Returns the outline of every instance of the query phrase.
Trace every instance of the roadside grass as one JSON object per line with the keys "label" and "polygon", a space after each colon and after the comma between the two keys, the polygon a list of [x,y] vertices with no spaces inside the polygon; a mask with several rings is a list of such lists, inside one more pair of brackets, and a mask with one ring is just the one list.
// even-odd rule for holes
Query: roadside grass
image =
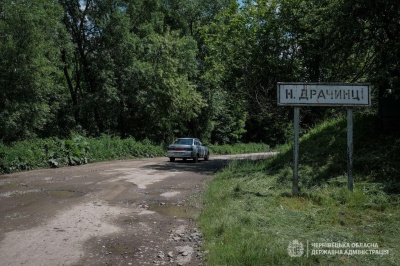
{"label": "roadside grass", "polygon": [[211,154],[220,155],[238,154],[247,153],[251,153],[266,152],[271,151],[271,149],[269,145],[262,143],[235,143],[237,144],[227,145],[229,144],[221,145],[208,145],[208,146],[210,150]]}
{"label": "roadside grass", "polygon": [[[208,265],[397,265],[400,260],[400,217],[399,160],[400,152],[399,135],[391,134],[380,134],[378,129],[374,127],[376,119],[371,115],[360,115],[355,118],[354,136],[355,140],[354,157],[355,188],[353,192],[347,191],[346,162],[346,120],[342,118],[327,122],[317,127],[301,138],[300,147],[300,162],[299,173],[301,192],[299,197],[291,197],[292,159],[292,147],[285,145],[278,156],[267,160],[251,161],[234,161],[211,181],[204,196],[204,208],[199,218],[199,224],[204,236],[204,249],[210,251],[205,259]],[[304,255],[300,257],[289,257],[288,246],[295,240],[302,242],[304,249]],[[349,243],[350,247],[341,248],[315,247],[312,243]],[[383,255],[371,254],[363,255],[361,251],[370,249],[389,253]],[[361,255],[333,254],[315,254],[319,252],[341,252],[346,253],[357,251]],[[370,244],[369,248],[351,247],[357,243]]]}
{"label": "roadside grass", "polygon": [[42,139],[16,142],[9,146],[0,143],[0,174],[43,168],[79,165],[99,161],[150,157],[165,156],[165,149],[160,145],[156,145],[146,140],[140,142],[130,138],[126,139],[105,135],[98,138],[86,138],[76,134],[69,139],[64,140],[56,138]]}
{"label": "roadside grass", "polygon": [[[104,135],[97,138],[88,138],[78,135],[74,135],[69,139],[62,139],[54,138],[30,140],[16,142],[11,145],[6,145],[0,142],[0,174],[44,168],[80,165],[93,162],[117,160],[125,159],[159,157],[166,155],[166,149],[165,145],[152,143],[150,140],[137,141],[132,138],[122,139],[116,136]],[[269,151],[269,146],[264,144],[249,143],[251,144],[238,144],[232,145],[212,146],[211,150],[211,154],[229,154],[248,153],[265,151]]]}

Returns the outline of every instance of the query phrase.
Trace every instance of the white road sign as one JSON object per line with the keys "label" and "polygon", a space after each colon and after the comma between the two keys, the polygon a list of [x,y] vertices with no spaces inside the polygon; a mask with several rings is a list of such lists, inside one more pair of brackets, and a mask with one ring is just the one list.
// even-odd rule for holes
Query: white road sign
{"label": "white road sign", "polygon": [[278,105],[283,106],[371,106],[370,88],[369,84],[359,83],[277,83],[278,97]]}

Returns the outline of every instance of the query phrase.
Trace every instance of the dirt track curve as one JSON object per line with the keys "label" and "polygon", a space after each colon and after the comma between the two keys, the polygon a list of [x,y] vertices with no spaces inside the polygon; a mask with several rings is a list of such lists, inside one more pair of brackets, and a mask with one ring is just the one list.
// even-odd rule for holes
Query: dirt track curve
{"label": "dirt track curve", "polygon": [[[97,163],[75,167],[69,167],[32,171],[0,176],[0,265],[55,266],[62,265],[201,265],[203,254],[201,248],[202,236],[196,227],[195,220],[201,209],[200,193],[204,190],[205,181],[209,179],[231,159],[246,156],[213,156],[210,161],[202,161],[198,163],[179,161],[172,163],[166,158],[158,158]],[[273,153],[245,155],[253,159],[274,155]]]}

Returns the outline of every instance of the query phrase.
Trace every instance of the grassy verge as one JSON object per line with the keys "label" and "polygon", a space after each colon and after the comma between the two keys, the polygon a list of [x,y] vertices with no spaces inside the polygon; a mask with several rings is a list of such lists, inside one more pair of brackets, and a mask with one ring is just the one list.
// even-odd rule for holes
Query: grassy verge
{"label": "grassy verge", "polygon": [[137,158],[162,156],[166,153],[162,146],[153,144],[149,141],[138,142],[133,139],[121,139],[117,137],[105,136],[98,138],[87,138],[80,136],[75,136],[70,139],[64,140],[55,138],[16,142],[10,147],[0,143],[0,173],[9,173],[40,168],[57,167],[69,165],[79,165],[97,161]]}
{"label": "grassy verge", "polygon": [[[300,145],[300,177],[301,193],[300,197],[291,197],[291,171],[292,151],[291,147],[284,147],[278,157],[264,161],[234,161],[210,182],[205,197],[205,207],[199,219],[200,226],[205,238],[204,249],[210,250],[206,259],[207,265],[396,265],[400,259],[400,225],[399,168],[400,144],[398,135],[381,135],[375,127],[374,116],[362,116],[355,119],[355,170],[355,189],[352,194],[347,190],[346,175],[346,121],[342,119],[328,122],[316,128],[302,138]],[[303,245],[304,253],[299,257],[289,256],[288,247],[295,239]],[[370,250],[378,250],[382,255],[373,254]],[[327,247],[333,243],[335,248]],[[320,243],[318,247],[311,244]]]}
{"label": "grassy verge", "polygon": [[[127,159],[165,156],[166,153],[164,145],[157,145],[147,140],[143,141],[137,141],[131,138],[123,139],[106,135],[96,138],[87,138],[77,135],[65,140],[55,138],[26,141],[17,142],[10,146],[0,143],[0,174],[36,169],[41,168],[56,167],[86,164],[92,162]],[[269,151],[269,146],[262,144],[242,144],[215,146],[211,147],[211,154],[229,154],[248,153],[265,151]]]}
{"label": "grassy verge", "polygon": [[236,143],[238,144],[228,145],[229,144],[221,145],[209,145],[209,148],[212,153],[212,154],[221,155],[238,154],[247,153],[251,153],[264,152],[271,151],[271,149],[268,144],[260,143]]}

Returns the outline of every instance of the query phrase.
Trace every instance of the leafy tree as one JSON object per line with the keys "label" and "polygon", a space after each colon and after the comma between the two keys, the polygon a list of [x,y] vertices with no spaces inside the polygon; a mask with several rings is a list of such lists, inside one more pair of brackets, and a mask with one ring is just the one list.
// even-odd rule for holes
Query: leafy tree
{"label": "leafy tree", "polygon": [[[204,102],[200,94],[196,92],[194,84],[189,81],[190,77],[196,74],[196,43],[189,37],[179,37],[179,33],[166,30],[164,33],[160,34],[151,30],[139,42],[140,56],[139,61],[138,59],[134,78],[138,81],[137,86],[137,92],[133,100],[136,104],[137,109],[133,109],[131,114],[134,118],[135,124],[134,128],[138,128],[148,136],[160,138],[166,140],[176,134],[183,133],[186,131],[185,127],[186,121],[196,117],[200,113],[200,108],[204,106]],[[147,25],[146,29],[152,29]],[[146,121],[152,121],[151,125]]]}
{"label": "leafy tree", "polygon": [[[203,77],[213,87],[228,92],[229,97],[232,97],[241,108],[236,108],[235,121],[245,121],[248,140],[277,141],[282,138],[283,130],[274,126],[274,122],[286,116],[285,110],[276,108],[276,82],[284,80],[291,81],[296,73],[295,57],[290,54],[296,51],[291,45],[291,40],[285,35],[286,31],[279,22],[276,11],[279,7],[275,1],[258,1],[256,6],[253,2],[246,4],[240,11],[237,4],[232,5],[216,17],[215,21],[205,28],[204,32],[208,54],[207,59],[207,71]],[[240,131],[245,133],[245,127]]]}
{"label": "leafy tree", "polygon": [[[69,54],[73,73],[78,77],[74,83],[70,83],[71,98],[80,112],[74,117],[85,117],[79,123],[93,135],[106,132],[112,133],[118,130],[123,137],[130,135],[139,138],[147,137],[156,140],[164,139],[174,134],[185,130],[185,122],[197,116],[204,104],[201,95],[197,93],[194,84],[189,80],[196,75],[196,44],[190,36],[180,36],[178,31],[171,30],[166,24],[158,1],[116,1],[62,1],[65,12],[65,23],[76,46],[74,54]],[[70,72],[65,71],[67,80]]]}
{"label": "leafy tree", "polygon": [[[0,5],[0,138],[7,142],[25,138],[69,135],[72,130],[95,136],[104,133],[163,141],[167,141],[177,135],[194,135],[213,142],[224,143],[244,141],[263,141],[272,144],[284,142],[291,116],[290,109],[276,107],[276,82],[283,81],[326,82],[373,82],[378,98],[398,98],[400,78],[399,64],[400,50],[398,33],[400,10],[395,0],[356,0],[352,2],[341,0],[246,0],[239,6],[236,0],[196,0],[192,1],[174,0],[61,0],[54,2],[39,0],[10,1],[4,0]],[[302,108],[303,120],[310,125],[335,112],[329,109],[314,109]]]}
{"label": "leafy tree", "polygon": [[[354,51],[358,49],[369,57],[363,69],[368,76],[369,80],[372,81],[379,91],[379,97],[383,96],[386,90],[392,90],[397,96],[400,95],[400,91],[399,87],[400,83],[400,66],[399,62],[400,56],[400,37],[398,33],[400,30],[400,26],[398,22],[400,18],[400,7],[397,1],[393,0],[373,1],[369,0],[365,1],[358,0],[351,3],[344,1],[338,1],[337,10],[337,14],[334,18],[334,23],[341,35],[341,39],[349,44],[343,49]],[[336,43],[336,47],[341,44]]]}
{"label": "leafy tree", "polygon": [[225,9],[230,5],[237,2],[234,0],[194,0],[190,1],[180,0],[163,0],[161,1],[166,17],[166,22],[171,28],[180,30],[183,34],[192,36],[196,38],[196,40],[200,41],[202,37],[200,31],[201,27],[211,22],[216,14]]}
{"label": "leafy tree", "polygon": [[[284,121],[290,121],[289,110],[276,107],[276,82],[281,81],[326,82],[372,82],[377,86],[380,98],[389,89],[396,94],[398,90],[398,36],[393,33],[398,31],[399,6],[392,0],[386,0],[381,2],[360,0],[353,2],[338,0],[333,1],[297,0],[260,0],[256,1],[243,1],[243,6],[232,5],[227,9],[222,11],[203,31],[207,50],[206,63],[206,71],[203,76],[211,90],[210,94],[216,97],[227,94],[215,92],[221,89],[242,104],[242,113],[247,112],[245,140],[263,140],[271,144],[282,142],[287,127]],[[302,108],[303,121],[310,125],[336,111],[329,109]],[[214,117],[215,121],[222,119]]]}
{"label": "leafy tree", "polygon": [[95,38],[99,35],[90,20],[90,14],[95,4],[92,0],[85,1],[73,0],[61,0],[58,2],[62,5],[64,12],[64,17],[63,21],[66,29],[70,35],[73,46],[70,50],[65,49],[61,51],[65,78],[67,82],[72,104],[71,108],[74,113],[75,123],[77,128],[81,127],[91,132],[104,130],[103,125],[99,113],[99,106],[92,101],[99,89],[100,85],[97,78],[99,74],[90,58],[92,53],[96,53],[95,46]]}
{"label": "leafy tree", "polygon": [[32,137],[60,133],[57,121],[57,115],[65,99],[62,91],[63,87],[61,82],[59,58],[59,49],[62,44],[64,31],[59,22],[62,12],[57,4],[45,0],[15,1],[3,0],[0,7],[0,86],[0,138],[7,142]]}
{"label": "leafy tree", "polygon": [[[193,1],[173,0],[161,0],[166,23],[172,30],[178,30],[183,35],[193,37],[197,43],[197,56],[198,74],[189,79],[196,85],[196,89],[203,97],[207,105],[201,109],[201,114],[187,123],[188,134],[200,137],[204,140],[208,140],[211,138],[212,130],[217,126],[214,122],[215,117],[214,108],[221,109],[213,104],[224,102],[223,98],[214,100],[214,88],[209,85],[207,81],[201,78],[206,71],[206,67],[205,59],[207,55],[207,49],[202,31],[202,27],[209,25],[213,21],[215,16],[221,11],[227,9],[230,4],[236,3],[236,0],[197,0]],[[222,130],[227,132],[230,130]],[[223,115],[222,112],[219,116]],[[228,138],[222,137],[227,140]]]}

